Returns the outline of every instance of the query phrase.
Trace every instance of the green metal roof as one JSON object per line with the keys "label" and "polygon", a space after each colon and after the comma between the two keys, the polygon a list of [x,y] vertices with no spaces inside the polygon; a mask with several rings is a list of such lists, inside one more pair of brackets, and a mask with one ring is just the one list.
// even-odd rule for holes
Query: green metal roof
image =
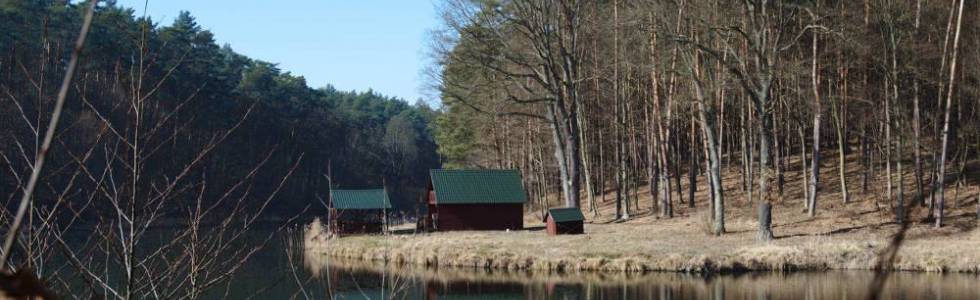
{"label": "green metal roof", "polygon": [[330,194],[333,205],[335,209],[357,210],[380,209],[391,209],[391,205],[386,192],[384,189],[361,189],[359,190],[331,190]]}
{"label": "green metal roof", "polygon": [[436,195],[436,204],[466,204],[489,203],[524,203],[527,199],[520,174],[517,170],[431,170],[431,182]]}
{"label": "green metal roof", "polygon": [[584,221],[584,216],[579,208],[569,207],[571,208],[553,208],[549,209],[549,213],[556,223],[562,222],[579,221]]}

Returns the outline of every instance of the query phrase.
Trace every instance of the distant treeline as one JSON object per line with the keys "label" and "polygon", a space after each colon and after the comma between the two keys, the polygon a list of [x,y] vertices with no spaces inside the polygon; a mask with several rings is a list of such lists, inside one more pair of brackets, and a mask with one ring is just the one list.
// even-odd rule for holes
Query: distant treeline
{"label": "distant treeline", "polygon": [[[311,214],[325,212],[322,201],[326,201],[328,166],[332,171],[334,185],[352,187],[387,185],[397,207],[405,208],[424,186],[428,169],[440,166],[429,125],[437,113],[423,104],[414,105],[372,92],[343,92],[329,86],[317,89],[309,87],[304,78],[280,70],[274,63],[251,59],[215,42],[213,34],[201,28],[187,11],[165,26],[111,1],[99,4],[67,102],[66,109],[35,197],[35,213],[39,216],[56,209],[64,222],[67,216],[99,216],[117,206],[133,205],[132,215],[156,219],[159,212],[173,212],[184,217],[195,199],[202,198],[205,206],[217,202],[222,209],[231,210],[241,206],[260,206],[278,190],[263,212],[268,217],[288,218],[308,207]],[[8,209],[16,203],[40,143],[85,12],[83,4],[67,4],[63,1],[0,1],[0,177],[0,192]]]}

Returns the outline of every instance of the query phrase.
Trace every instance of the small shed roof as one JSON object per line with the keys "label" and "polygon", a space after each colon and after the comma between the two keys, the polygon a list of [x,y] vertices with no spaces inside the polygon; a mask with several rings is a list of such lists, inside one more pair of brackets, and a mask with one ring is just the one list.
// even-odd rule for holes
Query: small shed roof
{"label": "small shed roof", "polygon": [[520,174],[517,170],[443,170],[431,170],[431,183],[436,195],[436,204],[474,204],[497,203],[524,203],[527,199]]}
{"label": "small shed roof", "polygon": [[553,208],[549,209],[548,213],[556,223],[564,222],[577,221],[584,221],[584,216],[579,208],[569,207],[571,208]]}
{"label": "small shed roof", "polygon": [[391,209],[391,205],[385,189],[364,189],[350,190],[332,189],[330,192],[331,200],[334,208],[338,209],[353,210]]}

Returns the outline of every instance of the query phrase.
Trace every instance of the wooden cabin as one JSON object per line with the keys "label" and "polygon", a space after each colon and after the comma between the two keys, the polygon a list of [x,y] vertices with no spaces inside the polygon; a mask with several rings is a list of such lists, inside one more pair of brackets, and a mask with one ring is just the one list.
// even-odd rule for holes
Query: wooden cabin
{"label": "wooden cabin", "polygon": [[423,222],[428,230],[444,231],[463,230],[516,230],[523,229],[524,204],[527,200],[520,173],[516,170],[431,170],[426,199],[426,210]]}
{"label": "wooden cabin", "polygon": [[391,204],[385,189],[361,189],[355,190],[331,189],[329,203],[329,229],[331,233],[340,236],[355,234],[373,234],[385,232],[387,212],[391,210]]}
{"label": "wooden cabin", "polygon": [[570,234],[584,234],[584,216],[579,208],[569,207],[571,208],[553,208],[549,209],[545,217],[547,231],[549,235]]}

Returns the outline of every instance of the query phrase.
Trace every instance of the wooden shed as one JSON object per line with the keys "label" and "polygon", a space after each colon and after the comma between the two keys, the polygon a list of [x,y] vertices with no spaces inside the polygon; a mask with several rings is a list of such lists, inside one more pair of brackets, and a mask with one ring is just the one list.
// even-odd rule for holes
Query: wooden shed
{"label": "wooden shed", "polygon": [[382,233],[386,228],[386,222],[387,212],[391,210],[391,204],[385,189],[363,189],[353,190],[331,189],[329,201],[329,229],[331,233],[339,236],[357,234]]}
{"label": "wooden shed", "polygon": [[545,217],[547,231],[549,235],[568,234],[584,234],[584,216],[579,208],[570,207],[572,208],[553,208],[549,209]]}
{"label": "wooden shed", "polygon": [[425,223],[428,230],[448,231],[457,230],[516,230],[523,229],[524,204],[527,199],[520,174],[517,170],[431,170],[426,199]]}

